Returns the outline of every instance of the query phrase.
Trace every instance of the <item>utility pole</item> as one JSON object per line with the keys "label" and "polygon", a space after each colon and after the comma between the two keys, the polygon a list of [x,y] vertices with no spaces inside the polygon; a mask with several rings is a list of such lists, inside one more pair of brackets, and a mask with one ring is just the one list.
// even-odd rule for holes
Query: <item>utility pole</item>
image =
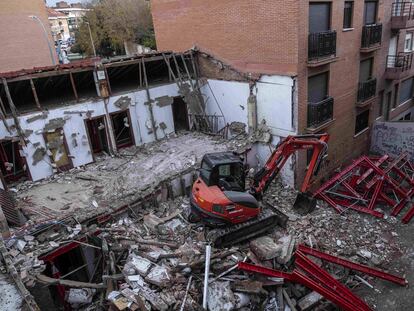
{"label": "utility pole", "polygon": [[89,22],[85,22],[88,26],[89,33],[92,46],[94,55],[95,57],[97,56],[96,53],[95,45],[94,44],[92,35],[91,31],[90,24]]}
{"label": "utility pole", "polygon": [[47,31],[43,23],[38,17],[34,15],[30,15],[29,18],[30,18],[37,21],[41,26],[43,30],[45,38],[47,42],[49,48],[50,56],[52,60],[52,64],[55,65],[56,65],[56,61],[54,55],[52,47],[50,43]]}

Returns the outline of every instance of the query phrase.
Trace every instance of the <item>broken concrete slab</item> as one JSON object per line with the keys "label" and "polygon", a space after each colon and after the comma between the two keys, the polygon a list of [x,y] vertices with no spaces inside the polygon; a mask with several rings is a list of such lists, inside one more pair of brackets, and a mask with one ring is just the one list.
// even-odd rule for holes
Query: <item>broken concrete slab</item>
{"label": "broken concrete slab", "polygon": [[133,254],[132,254],[127,258],[127,262],[124,267],[123,273],[127,275],[134,275],[137,273],[145,277],[148,273],[152,265],[152,263],[148,260],[147,259],[137,255]]}
{"label": "broken concrete slab", "polygon": [[155,98],[156,105],[160,107],[163,107],[168,106],[173,104],[174,100],[174,98],[170,96],[163,96]]}
{"label": "broken concrete slab", "polygon": [[46,132],[54,131],[58,129],[63,127],[66,122],[67,121],[63,118],[57,118],[53,119],[50,119],[48,123],[44,125],[43,131]]}
{"label": "broken concrete slab", "polygon": [[121,97],[117,99],[114,103],[115,106],[123,110],[128,108],[131,104],[132,99],[130,97],[126,96],[121,96]]}
{"label": "broken concrete slab", "polygon": [[150,283],[159,287],[164,287],[168,286],[171,281],[171,279],[169,269],[163,266],[157,266],[154,266],[148,274],[145,279],[148,283]]}
{"label": "broken concrete slab", "polygon": [[313,291],[298,301],[298,306],[302,311],[311,310],[311,308],[317,305],[323,298],[323,296],[318,293]]}
{"label": "broken concrete slab", "polygon": [[46,111],[45,111],[40,114],[35,115],[27,119],[26,120],[27,123],[31,123],[38,120],[42,119],[46,119],[47,118],[49,113]]}
{"label": "broken concrete slab", "polygon": [[293,252],[295,245],[295,239],[292,235],[288,235],[283,237],[278,240],[282,245],[282,249],[281,250],[280,255],[277,259],[277,262],[281,264],[287,264],[292,257]]}
{"label": "broken concrete slab", "polygon": [[236,299],[232,290],[231,291],[230,282],[220,282],[216,281],[209,286],[208,293],[207,303],[209,311],[230,311],[234,309],[236,305]]}
{"label": "broken concrete slab", "polygon": [[282,246],[275,243],[275,242],[272,238],[267,236],[263,236],[256,239],[250,242],[250,248],[254,253],[260,260],[269,260],[274,258],[280,255],[282,250]]}

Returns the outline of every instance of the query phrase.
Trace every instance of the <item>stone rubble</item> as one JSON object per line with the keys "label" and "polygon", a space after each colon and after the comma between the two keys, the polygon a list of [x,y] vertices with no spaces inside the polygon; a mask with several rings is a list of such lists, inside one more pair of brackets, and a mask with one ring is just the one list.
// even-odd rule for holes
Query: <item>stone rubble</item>
{"label": "stone rubble", "polygon": [[[138,155],[144,157],[151,153],[159,154],[166,153],[173,157],[181,152],[160,143],[144,149],[136,148],[124,149],[118,157],[112,158],[107,156],[86,168],[77,168],[40,182],[19,184],[15,189],[22,208],[33,208],[28,192],[33,193],[39,186],[53,184],[69,186],[64,194],[73,193],[79,200],[62,205],[60,212],[66,216],[45,222],[44,218],[50,214],[39,208],[41,223],[31,220],[23,228],[16,230],[10,239],[6,240],[6,247],[23,282],[29,287],[38,285],[38,275],[46,274],[46,263],[39,258],[61,246],[82,240],[84,244],[101,250],[104,264],[101,273],[96,273],[90,281],[95,288],[71,288],[67,293],[66,301],[74,306],[92,310],[103,303],[106,308],[112,310],[180,310],[183,303],[183,310],[201,310],[206,244],[205,229],[202,224],[191,224],[185,218],[190,203],[187,197],[179,196],[160,203],[150,199],[107,220],[97,221],[83,221],[73,215],[87,204],[89,217],[113,212],[112,204],[118,204],[126,198],[144,197],[153,192],[160,180],[153,180],[137,190],[137,176],[127,176],[127,172],[134,171]],[[398,240],[398,235],[394,230],[396,219],[392,216],[383,221],[355,213],[338,214],[321,201],[313,212],[307,215],[300,215],[292,208],[297,192],[277,181],[268,190],[263,200],[288,215],[287,230],[277,226],[270,233],[228,248],[213,250],[211,259],[208,310],[264,310],[273,311],[297,309],[301,310],[333,308],[331,304],[306,287],[278,279],[249,274],[231,268],[243,260],[267,267],[285,271],[292,271],[292,256],[297,245],[304,244],[353,261],[381,268],[386,270],[394,258],[404,252]],[[269,132],[265,124],[261,124],[258,132],[248,136],[238,134],[223,147],[223,141],[219,139],[211,144],[215,150],[244,150],[256,141],[267,142]],[[341,268],[315,260],[321,266],[350,288],[362,283],[353,273]],[[192,152],[184,155],[185,161],[173,165],[167,178],[188,169],[195,169],[200,159]],[[55,194],[51,190],[44,199],[56,202]],[[146,168],[151,171],[157,164],[153,163]],[[194,139],[192,134],[184,139]],[[86,188],[81,193],[77,187]],[[404,271],[393,270],[397,274]],[[105,290],[99,289],[102,283]]]}

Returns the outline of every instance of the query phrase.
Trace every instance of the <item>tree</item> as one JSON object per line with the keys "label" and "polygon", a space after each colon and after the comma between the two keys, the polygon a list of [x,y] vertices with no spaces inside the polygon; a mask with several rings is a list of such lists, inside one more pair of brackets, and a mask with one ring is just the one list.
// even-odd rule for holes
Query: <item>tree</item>
{"label": "tree", "polygon": [[[90,9],[85,16],[85,21],[89,22],[96,49],[98,54],[104,56],[112,56],[114,53],[119,54],[124,52],[124,44],[127,42],[133,42],[141,44],[154,49],[155,47],[155,40],[153,28],[152,18],[148,1],[144,0],[94,0],[86,5]],[[82,23],[76,35],[76,49],[89,55],[93,55],[88,26],[86,23]]]}

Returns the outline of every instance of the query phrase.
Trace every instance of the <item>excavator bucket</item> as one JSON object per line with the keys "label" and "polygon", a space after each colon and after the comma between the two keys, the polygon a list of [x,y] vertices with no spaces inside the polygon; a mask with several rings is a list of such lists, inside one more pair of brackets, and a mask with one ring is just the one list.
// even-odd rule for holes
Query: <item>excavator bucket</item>
{"label": "excavator bucket", "polygon": [[305,193],[299,192],[297,196],[293,206],[296,211],[301,215],[305,215],[309,213],[315,209],[316,205],[316,199],[311,195],[307,193]]}

